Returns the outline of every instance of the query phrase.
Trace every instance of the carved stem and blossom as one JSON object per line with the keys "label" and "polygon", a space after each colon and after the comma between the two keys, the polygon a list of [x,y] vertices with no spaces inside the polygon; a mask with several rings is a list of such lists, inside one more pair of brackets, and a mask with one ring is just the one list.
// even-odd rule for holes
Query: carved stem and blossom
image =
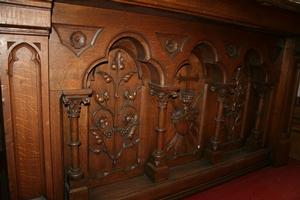
{"label": "carved stem and blossom", "polygon": [[82,90],[78,91],[64,91],[62,97],[62,102],[66,108],[67,109],[67,113],[69,120],[69,132],[68,136],[69,138],[68,145],[71,149],[71,165],[67,172],[69,178],[74,179],[78,179],[82,177],[83,173],[81,169],[80,170],[79,151],[79,147],[81,144],[79,137],[79,133],[78,122],[80,116],[81,104],[86,105],[90,103],[90,100],[88,96],[91,94],[91,90]]}
{"label": "carved stem and blossom", "polygon": [[[130,60],[130,56],[127,52],[120,49],[115,49],[115,51],[111,52],[112,58],[111,56],[107,70],[100,65],[94,69],[94,76],[97,76],[97,79],[93,78],[94,83],[90,84],[92,89],[95,102],[92,109],[90,133],[92,137],[89,147],[91,152],[99,155],[104,154],[112,161],[112,169],[107,169],[99,174],[99,177],[106,176],[118,171],[128,171],[134,169],[140,165],[139,149],[138,145],[140,141],[138,130],[139,122],[139,112],[137,104],[138,98],[138,94],[142,86],[142,81],[139,79],[136,66],[129,66]],[[126,151],[133,151],[135,148],[136,160],[128,166],[124,167],[125,168],[117,166],[118,161]],[[120,145],[118,141],[122,141],[122,144]]]}
{"label": "carved stem and blossom", "polygon": [[[229,101],[226,101],[224,108],[226,122],[225,123],[227,128],[228,134],[227,139],[232,140],[232,139],[236,139],[239,141],[241,141],[243,137],[243,130],[239,129],[238,129],[240,124],[245,104],[247,91],[248,87],[247,86],[248,81],[248,77],[243,66],[239,66],[236,71],[234,77],[232,81],[232,83],[228,84]],[[240,131],[240,135],[236,133]],[[239,138],[233,138],[235,137],[233,136],[237,137]]]}
{"label": "carved stem and blossom", "polygon": [[211,140],[211,144],[212,150],[217,151],[220,145],[220,135],[223,128],[227,136],[227,142],[232,143],[240,142],[243,136],[242,131],[243,125],[241,125],[242,118],[242,114],[244,109],[246,98],[247,88],[248,90],[247,84],[248,80],[245,70],[242,66],[239,66],[235,72],[234,76],[231,82],[225,84],[223,83],[211,83],[210,90],[217,93],[218,108],[217,115],[216,120],[215,118],[216,123],[215,132]]}

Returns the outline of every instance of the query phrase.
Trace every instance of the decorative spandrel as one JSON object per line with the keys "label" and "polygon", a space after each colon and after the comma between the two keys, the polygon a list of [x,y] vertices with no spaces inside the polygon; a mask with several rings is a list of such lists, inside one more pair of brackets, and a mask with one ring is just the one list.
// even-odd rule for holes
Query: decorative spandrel
{"label": "decorative spandrel", "polygon": [[89,129],[90,139],[89,146],[94,162],[99,162],[95,170],[98,177],[106,176],[117,171],[128,171],[137,168],[140,164],[139,146],[140,138],[139,130],[140,116],[139,110],[141,90],[142,85],[134,58],[124,50],[120,49],[114,49],[109,54],[108,62],[99,65],[94,68],[88,79],[90,83],[90,87],[93,91],[93,97],[91,102],[90,115],[90,122]]}

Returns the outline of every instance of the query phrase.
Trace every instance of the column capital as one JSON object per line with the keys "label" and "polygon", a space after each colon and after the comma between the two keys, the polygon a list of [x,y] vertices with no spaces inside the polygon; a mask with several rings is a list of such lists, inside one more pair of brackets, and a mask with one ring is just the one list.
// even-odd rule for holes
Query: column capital
{"label": "column capital", "polygon": [[75,90],[63,91],[62,96],[62,102],[67,108],[67,113],[69,118],[78,118],[80,115],[81,104],[82,104],[86,105],[90,103],[90,98],[88,97],[92,94],[92,90],[88,89],[83,89],[85,90]]}
{"label": "column capital", "polygon": [[160,85],[153,83],[149,83],[150,93],[151,95],[156,96],[158,97],[159,101],[165,101],[167,102],[169,98],[173,97],[173,98],[177,97],[177,92],[179,89],[178,87],[165,85]]}

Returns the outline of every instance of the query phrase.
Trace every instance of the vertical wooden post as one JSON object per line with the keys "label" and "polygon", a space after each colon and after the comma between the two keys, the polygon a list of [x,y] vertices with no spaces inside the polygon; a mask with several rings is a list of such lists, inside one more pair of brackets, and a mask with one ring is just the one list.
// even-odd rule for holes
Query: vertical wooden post
{"label": "vertical wooden post", "polygon": [[205,155],[208,160],[212,163],[216,163],[221,161],[223,156],[223,152],[220,149],[220,137],[222,129],[224,122],[224,105],[227,91],[226,89],[226,85],[222,84],[223,85],[213,85],[210,87],[210,91],[217,92],[218,97],[217,98],[218,104],[218,108],[217,115],[215,120],[216,124],[214,133],[210,141],[210,148],[207,149]]}
{"label": "vertical wooden post", "polygon": [[[247,145],[246,146],[248,150],[256,150],[262,147],[263,145],[263,138],[266,136],[262,135],[261,125],[263,118],[262,119],[263,111],[263,110],[265,106],[265,102],[268,94],[270,93],[271,89],[270,85],[269,85],[266,83],[260,84],[254,83],[254,88],[256,91],[259,97],[259,100],[256,115],[254,126],[251,131],[251,134],[247,141]],[[263,116],[266,117],[268,116]]]}
{"label": "vertical wooden post", "polygon": [[219,142],[220,144],[219,138],[221,133],[222,125],[224,122],[223,112],[224,106],[224,98],[220,93],[217,102],[218,100],[218,109],[217,116],[215,120],[216,121],[216,125],[214,135],[211,141],[212,146],[212,150],[215,151],[219,150]]}
{"label": "vertical wooden post", "polygon": [[259,100],[258,109],[256,113],[255,125],[253,129],[251,131],[254,136],[254,137],[257,142],[259,141],[261,137],[261,133],[260,133],[261,131],[259,130],[261,119],[262,112],[264,103],[264,99],[262,95]]}
{"label": "vertical wooden post", "polygon": [[67,112],[69,120],[69,140],[68,145],[71,149],[71,165],[67,172],[69,178],[73,179],[74,180],[79,179],[83,176],[83,172],[80,168],[79,147],[80,146],[78,122],[80,115],[81,104],[87,105],[90,101],[88,96],[90,95],[92,91],[88,89],[87,90],[65,91],[63,92],[62,99],[63,104],[67,107]]}
{"label": "vertical wooden post", "polygon": [[52,0],[42,2],[40,1],[26,1],[18,2],[7,0],[9,1],[0,1],[0,68],[1,84],[5,133],[5,137],[10,199],[32,199],[44,197],[48,199],[53,199],[54,192],[53,187],[53,178],[51,140],[51,129],[49,121],[50,116],[49,97],[49,68],[48,64],[49,60],[48,43],[51,26],[51,20]]}
{"label": "vertical wooden post", "polygon": [[166,164],[165,155],[165,134],[167,130],[166,127],[167,107],[168,101],[171,96],[176,96],[176,89],[173,87],[161,86],[153,84],[149,84],[150,88],[151,95],[157,96],[158,114],[157,124],[156,131],[156,145],[151,158],[147,164],[145,170],[146,173],[153,181],[158,182],[167,179],[169,174],[169,170]]}
{"label": "vertical wooden post", "polygon": [[287,163],[290,143],[289,140],[289,129],[290,115],[292,114],[291,110],[293,107],[293,95],[290,95],[296,86],[296,73],[295,50],[296,48],[295,43],[295,39],[287,39],[284,49],[282,57],[282,61],[280,69],[281,72],[278,81],[277,87],[275,93],[275,100],[273,106],[272,118],[270,122],[271,128],[270,132],[272,132],[273,136],[270,141],[272,150],[272,160],[274,165],[282,165]]}

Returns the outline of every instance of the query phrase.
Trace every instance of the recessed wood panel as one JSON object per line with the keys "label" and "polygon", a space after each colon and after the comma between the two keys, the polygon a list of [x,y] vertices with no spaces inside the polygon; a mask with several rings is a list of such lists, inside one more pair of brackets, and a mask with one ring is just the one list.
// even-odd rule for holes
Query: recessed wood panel
{"label": "recessed wood panel", "polygon": [[9,59],[9,67],[8,71],[9,75],[9,83],[10,89],[13,130],[15,145],[15,159],[17,171],[18,197],[20,199],[26,199],[41,196],[43,184],[42,157],[41,151],[42,143],[42,128],[40,78],[40,62],[39,55],[35,49],[28,44],[24,43],[18,45],[11,51]]}

